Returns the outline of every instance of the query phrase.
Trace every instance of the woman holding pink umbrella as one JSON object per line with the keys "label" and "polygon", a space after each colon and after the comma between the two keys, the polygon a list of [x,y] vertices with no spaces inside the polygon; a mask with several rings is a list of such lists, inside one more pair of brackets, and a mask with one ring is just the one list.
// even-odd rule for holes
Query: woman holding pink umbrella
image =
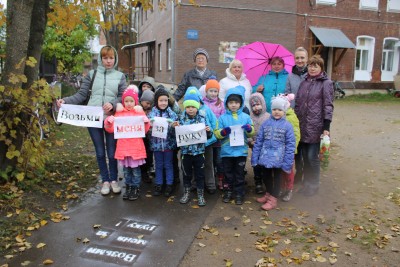
{"label": "woman holding pink umbrella", "polygon": [[270,61],[271,69],[267,75],[263,75],[259,78],[257,83],[253,87],[253,92],[260,92],[264,96],[267,106],[267,112],[271,114],[271,101],[272,97],[285,92],[287,78],[289,73],[285,69],[285,63],[282,57],[276,56],[277,57],[272,57]]}

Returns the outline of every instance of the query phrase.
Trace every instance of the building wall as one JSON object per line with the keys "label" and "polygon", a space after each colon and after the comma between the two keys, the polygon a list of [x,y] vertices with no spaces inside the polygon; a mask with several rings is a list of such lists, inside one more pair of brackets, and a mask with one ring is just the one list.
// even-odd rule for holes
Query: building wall
{"label": "building wall", "polygon": [[[381,69],[382,57],[382,48],[384,38],[391,37],[399,38],[400,17],[400,13],[386,12],[387,8],[387,0],[379,0],[379,11],[361,10],[359,8],[360,0],[337,1],[336,6],[320,5],[316,5],[314,0],[310,1],[297,1],[299,15],[297,19],[297,29],[296,46],[303,46],[309,50],[312,34],[309,28],[310,26],[340,29],[356,46],[357,44],[357,36],[365,35],[375,37],[375,46],[372,75],[372,80],[377,81]],[[348,49],[344,57],[341,61],[336,73],[332,73],[332,79],[343,81],[353,81],[356,56],[356,49]]]}

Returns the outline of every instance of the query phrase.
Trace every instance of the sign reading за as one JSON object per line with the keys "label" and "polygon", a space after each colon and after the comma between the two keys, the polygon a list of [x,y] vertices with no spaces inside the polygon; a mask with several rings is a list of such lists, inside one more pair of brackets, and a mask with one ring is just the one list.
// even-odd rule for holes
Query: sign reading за
{"label": "sign reading \u0437\u0430", "polygon": [[66,104],[62,104],[59,111],[57,119],[58,122],[82,127],[86,127],[103,128],[103,118],[104,116],[102,107],[92,106],[74,105]]}
{"label": "sign reading \u0437\u0430", "polygon": [[178,147],[183,146],[201,143],[206,143],[207,141],[207,137],[204,123],[199,123],[197,124],[192,124],[188,125],[178,126],[175,127],[176,133],[176,137],[177,145]]}

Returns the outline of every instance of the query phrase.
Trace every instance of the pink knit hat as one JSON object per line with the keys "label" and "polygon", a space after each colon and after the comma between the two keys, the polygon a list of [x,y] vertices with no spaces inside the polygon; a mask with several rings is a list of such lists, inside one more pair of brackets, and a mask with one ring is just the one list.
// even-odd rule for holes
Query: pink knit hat
{"label": "pink knit hat", "polygon": [[139,101],[138,100],[138,94],[132,89],[126,89],[123,94],[122,97],[122,103],[124,106],[124,100],[127,96],[131,96],[134,100],[135,101],[135,105],[138,105]]}

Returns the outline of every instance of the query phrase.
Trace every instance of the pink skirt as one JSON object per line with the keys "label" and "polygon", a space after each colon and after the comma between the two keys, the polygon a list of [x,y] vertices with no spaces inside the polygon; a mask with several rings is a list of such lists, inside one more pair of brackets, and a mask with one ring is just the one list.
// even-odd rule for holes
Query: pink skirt
{"label": "pink skirt", "polygon": [[141,159],[135,160],[131,157],[125,157],[124,160],[119,160],[119,164],[123,166],[124,167],[128,167],[135,168],[140,166],[146,163],[145,159]]}

